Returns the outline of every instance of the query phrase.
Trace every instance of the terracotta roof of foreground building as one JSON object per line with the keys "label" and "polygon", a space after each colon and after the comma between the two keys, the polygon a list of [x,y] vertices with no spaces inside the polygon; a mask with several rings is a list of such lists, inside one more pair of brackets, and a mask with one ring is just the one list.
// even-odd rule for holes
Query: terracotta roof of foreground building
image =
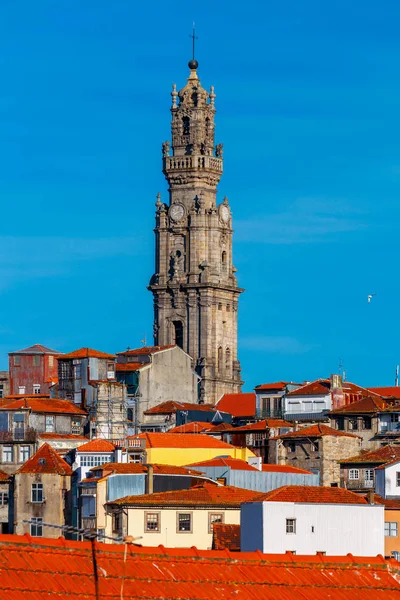
{"label": "terracotta roof of foreground building", "polygon": [[393,460],[400,458],[400,445],[390,445],[388,444],[376,450],[372,451],[363,451],[358,455],[344,459],[337,460],[340,464],[353,463],[371,463],[384,464]]}
{"label": "terracotta roof of foreground building", "polygon": [[282,434],[273,438],[274,440],[284,438],[284,439],[291,438],[299,438],[308,437],[319,438],[325,436],[347,437],[351,437],[355,438],[359,437],[359,436],[343,431],[337,430],[326,425],[322,424],[316,424],[311,426],[302,428],[288,433]]}
{"label": "terracotta roof of foreground building", "polygon": [[42,397],[34,396],[24,396],[20,397],[16,396],[12,397],[5,397],[0,403],[0,409],[9,410],[30,409],[34,412],[39,413],[55,413],[66,414],[85,415],[88,413],[72,402],[56,398]]}
{"label": "terracotta roof of foreground building", "polygon": [[[100,543],[95,542],[98,582],[101,598],[120,599],[123,582],[123,597],[130,600],[195,600],[216,600],[236,598],[240,600],[274,600],[278,597],[284,600],[355,600],[398,600],[400,592],[400,564],[393,559],[386,560],[382,557],[324,556],[320,554],[309,556],[295,555],[291,553],[270,555],[259,552],[241,553],[225,550],[167,549],[162,546],[156,548]],[[10,600],[39,600],[43,598],[63,597],[69,600],[95,600],[95,591],[91,542],[83,542],[12,535],[0,535],[0,597]]]}
{"label": "terracotta roof of foreground building", "polygon": [[134,439],[146,439],[146,448],[210,448],[233,449],[237,447],[203,433],[195,434],[169,433],[147,432],[132,436],[128,436],[127,440]]}
{"label": "terracotta roof of foreground building", "polygon": [[210,430],[212,428],[212,424],[207,422],[194,421],[194,422],[187,423],[170,429],[167,433],[171,434],[172,433],[199,433]]}
{"label": "terracotta roof of foreground building", "polygon": [[251,417],[255,415],[256,409],[256,396],[254,392],[248,393],[231,393],[224,394],[216,404],[217,409],[228,413],[235,417]]}
{"label": "terracotta roof of foreground building", "polygon": [[[385,509],[394,510],[400,510],[400,499],[386,499],[375,493],[374,492],[373,499],[373,503],[385,505]],[[364,496],[367,501],[368,501],[368,495]]]}
{"label": "terracotta roof of foreground building", "polygon": [[154,493],[150,494],[128,496],[109,502],[110,505],[151,506],[160,506],[164,507],[171,506],[200,507],[211,506],[220,507],[239,508],[242,503],[259,500],[265,493],[231,486],[219,486],[208,482],[203,484],[194,486],[188,489]]}
{"label": "terracotta roof of foreground building", "polygon": [[362,495],[355,493],[343,488],[336,487],[306,486],[291,485],[278,488],[266,493],[255,501],[286,502],[301,503],[336,504],[369,504]]}
{"label": "terracotta roof of foreground building", "polygon": [[67,354],[62,355],[59,359],[70,359],[89,358],[112,359],[116,358],[116,355],[102,352],[91,348],[83,347]]}
{"label": "terracotta roof of foreground building", "polygon": [[213,537],[212,550],[223,550],[225,549],[236,552],[240,551],[240,524],[236,524],[218,523],[218,522],[213,524]]}
{"label": "terracotta roof of foreground building", "polygon": [[108,440],[100,439],[93,439],[84,444],[77,449],[77,452],[87,453],[90,452],[113,452],[115,449],[115,445]]}
{"label": "terracotta roof of foreground building", "polygon": [[17,471],[17,473],[45,473],[50,474],[50,473],[62,475],[72,475],[72,468],[49,444],[44,443],[35,454],[22,465]]}

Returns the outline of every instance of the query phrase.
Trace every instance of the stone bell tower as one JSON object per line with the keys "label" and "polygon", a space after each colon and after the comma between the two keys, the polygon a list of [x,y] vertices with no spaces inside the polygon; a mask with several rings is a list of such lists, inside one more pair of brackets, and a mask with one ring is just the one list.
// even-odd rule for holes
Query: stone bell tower
{"label": "stone bell tower", "polygon": [[223,145],[214,143],[215,94],[213,86],[208,93],[201,85],[196,71],[199,63],[193,59],[189,63],[190,73],[187,84],[178,93],[174,84],[172,92],[172,145],[168,140],[162,144],[163,172],[169,184],[169,200],[167,204],[162,202],[159,193],[156,204],[156,240],[155,273],[151,279],[149,287],[154,297],[154,341],[156,345],[177,344],[193,358],[195,369],[199,376],[199,402],[214,403],[225,393],[240,392],[242,383],[239,362],[237,358],[237,323],[239,294],[245,290],[238,287],[232,260],[232,217],[227,197],[217,205],[217,186],[223,171]]}

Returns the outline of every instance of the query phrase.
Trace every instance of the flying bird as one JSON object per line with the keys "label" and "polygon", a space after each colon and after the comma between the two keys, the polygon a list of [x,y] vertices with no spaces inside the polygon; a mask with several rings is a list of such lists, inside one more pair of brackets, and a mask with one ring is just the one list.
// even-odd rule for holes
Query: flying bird
{"label": "flying bird", "polygon": [[372,294],[368,295],[368,303],[370,303],[373,296],[374,296],[378,295],[374,293],[375,294]]}

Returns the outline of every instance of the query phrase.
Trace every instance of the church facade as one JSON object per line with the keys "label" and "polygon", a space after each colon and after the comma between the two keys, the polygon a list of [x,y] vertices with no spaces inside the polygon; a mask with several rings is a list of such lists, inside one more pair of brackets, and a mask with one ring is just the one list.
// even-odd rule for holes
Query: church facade
{"label": "church facade", "polygon": [[189,63],[190,73],[186,86],[178,92],[173,85],[172,95],[172,143],[167,141],[162,144],[163,172],[169,185],[169,202],[164,204],[157,195],[155,238],[155,271],[149,286],[154,298],[154,344],[159,345],[177,344],[192,357],[199,380],[199,402],[216,403],[224,393],[241,392],[241,370],[237,355],[238,298],[244,290],[238,287],[235,268],[232,262],[232,215],[227,197],[217,205],[217,186],[223,171],[223,145],[215,143],[215,95],[213,86],[208,93],[201,85],[197,73],[198,62],[192,59]]}

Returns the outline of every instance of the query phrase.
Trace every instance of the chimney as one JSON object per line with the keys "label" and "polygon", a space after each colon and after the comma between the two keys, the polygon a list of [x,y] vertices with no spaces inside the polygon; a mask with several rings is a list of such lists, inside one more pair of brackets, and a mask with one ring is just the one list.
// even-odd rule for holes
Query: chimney
{"label": "chimney", "polygon": [[154,479],[154,468],[152,464],[146,464],[147,470],[147,491],[148,495],[153,493]]}
{"label": "chimney", "polygon": [[367,495],[367,500],[370,505],[373,505],[374,503],[374,491],[372,490],[368,490]]}

